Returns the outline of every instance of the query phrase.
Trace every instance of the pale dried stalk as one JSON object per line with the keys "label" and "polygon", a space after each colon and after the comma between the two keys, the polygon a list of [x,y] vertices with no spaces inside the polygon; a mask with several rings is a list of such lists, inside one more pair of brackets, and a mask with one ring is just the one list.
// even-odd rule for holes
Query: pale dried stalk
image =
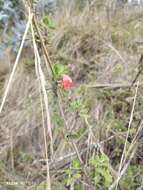
{"label": "pale dried stalk", "polygon": [[126,138],[123,152],[120,163],[119,171],[119,173],[122,167],[122,165],[126,152],[127,144],[130,130],[133,119],[133,115],[134,113],[135,107],[137,96],[138,89],[139,85],[139,81],[137,84],[137,85],[134,98],[133,104],[130,117],[128,128]]}
{"label": "pale dried stalk", "polygon": [[[90,84],[85,87],[90,88],[95,88],[99,89],[97,88],[102,89],[114,89],[112,90],[117,89],[124,88],[125,89],[129,89],[131,87],[132,83],[114,83],[112,84],[107,83],[103,84],[94,84],[90,85]],[[135,82],[134,87],[137,87],[137,83],[136,84]],[[143,83],[140,83],[139,86],[142,86],[143,84]]]}
{"label": "pale dried stalk", "polygon": [[136,147],[132,152],[130,156],[130,158],[127,163],[126,163],[124,167],[121,171],[120,173],[112,185],[110,186],[108,190],[111,190],[117,187],[117,185],[119,182],[121,178],[125,173],[132,159],[133,158],[136,151]]}
{"label": "pale dried stalk", "polygon": [[[35,39],[34,31],[33,26],[31,23],[31,27],[33,42],[35,58],[35,66],[36,72],[39,82],[41,89],[40,87],[40,97],[42,112],[43,130],[44,136],[45,152],[46,162],[47,178],[47,185],[46,189],[49,190],[51,190],[51,184],[49,168],[48,155],[48,148],[46,134],[46,128],[44,122],[44,113],[43,102],[44,99],[45,109],[46,109],[47,123],[48,130],[51,142],[51,146],[53,144],[52,141],[52,137],[51,126],[49,110],[48,105],[48,99],[45,87],[45,79],[41,66],[41,62],[40,57],[37,46]],[[43,100],[42,101],[41,87],[42,89],[43,96]],[[51,149],[52,153],[53,153],[53,148]]]}
{"label": "pale dried stalk", "polygon": [[106,43],[105,42],[106,46],[107,46],[116,53],[116,54],[125,65],[126,63],[126,62],[123,58],[119,52],[112,44]]}
{"label": "pale dried stalk", "polygon": [[14,172],[14,154],[13,149],[14,151],[13,137],[13,129],[11,129],[10,134],[10,146],[11,160],[11,167]]}
{"label": "pale dried stalk", "polygon": [[119,167],[118,172],[118,176],[117,180],[112,184],[115,184],[111,186],[110,189],[113,189],[113,187],[116,187],[117,190],[118,184],[120,179],[123,174],[123,171],[127,171],[125,170],[124,170],[123,166],[125,162],[127,145],[129,135],[131,126],[133,120],[133,116],[135,108],[136,101],[137,97],[138,88],[139,86],[139,82],[137,82],[137,84],[135,94],[133,103],[130,117],[128,128],[125,142],[123,152],[121,158]]}
{"label": "pale dried stalk", "polygon": [[4,93],[0,107],[0,114],[2,111],[7,97],[12,81],[12,80],[14,76],[17,66],[18,65],[21,54],[24,44],[24,43],[26,39],[26,37],[28,33],[30,25],[32,21],[33,15],[34,14],[30,13],[30,9],[28,10],[29,14],[29,15],[26,27],[22,40],[17,56],[15,62],[11,73],[10,76],[7,86]]}
{"label": "pale dried stalk", "polygon": [[137,142],[139,133],[142,131],[143,125],[143,120],[142,120],[140,125],[139,126],[137,131],[128,149],[124,158],[123,164],[126,162],[127,158],[128,157],[130,153],[133,149]]}

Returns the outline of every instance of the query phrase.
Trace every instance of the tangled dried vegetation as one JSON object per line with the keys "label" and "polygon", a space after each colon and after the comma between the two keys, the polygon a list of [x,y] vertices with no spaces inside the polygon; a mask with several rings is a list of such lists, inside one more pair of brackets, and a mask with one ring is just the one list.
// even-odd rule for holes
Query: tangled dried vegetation
{"label": "tangled dried vegetation", "polygon": [[[143,162],[142,125],[142,110],[143,106],[142,87],[142,76],[140,75],[130,90],[130,85],[138,72],[138,63],[143,50],[142,33],[143,33],[142,16],[140,12],[137,13],[138,17],[134,18],[133,10],[128,10],[128,14],[124,9],[114,14],[114,18],[107,16],[105,10],[95,6],[94,11],[87,6],[82,12],[76,13],[70,12],[65,9],[54,17],[56,24],[56,29],[43,29],[40,24],[42,32],[49,54],[52,64],[61,64],[67,67],[75,83],[75,87],[69,92],[62,92],[59,102],[57,96],[52,92],[50,79],[42,52],[40,53],[43,70],[46,82],[46,88],[48,97],[52,134],[53,153],[51,150],[51,141],[49,137],[49,130],[46,131],[48,155],[49,163],[48,161],[51,185],[51,189],[100,189],[114,189],[117,185],[119,189],[125,190],[142,188],[142,183],[143,171],[142,166]],[[45,157],[45,141],[43,133],[43,123],[47,126],[46,122],[47,118],[43,120],[39,90],[39,85],[37,77],[35,73],[34,58],[34,51],[33,46],[23,50],[19,64],[13,77],[11,86],[3,109],[0,116],[0,181],[5,182],[18,182],[18,186],[14,184],[0,184],[7,189],[45,189],[44,184],[46,180],[47,169]],[[15,58],[7,50],[4,60],[0,62],[0,89],[1,98],[7,86],[9,77],[12,71],[13,63]]]}

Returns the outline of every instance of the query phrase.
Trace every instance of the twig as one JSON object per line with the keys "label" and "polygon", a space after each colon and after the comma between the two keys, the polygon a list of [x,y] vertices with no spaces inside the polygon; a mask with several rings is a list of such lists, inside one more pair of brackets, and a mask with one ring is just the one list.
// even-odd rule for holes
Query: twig
{"label": "twig", "polygon": [[[124,159],[126,152],[127,144],[130,130],[133,119],[133,115],[134,113],[135,107],[137,96],[138,89],[139,85],[139,81],[137,84],[137,85],[134,98],[133,104],[131,112],[130,119],[127,132],[125,143],[123,151],[120,162],[119,170],[118,171],[119,176],[121,171],[123,164]],[[118,184],[119,183],[115,184],[118,185]]]}
{"label": "twig", "polygon": [[[110,90],[114,89],[112,90],[123,88],[127,88],[127,90],[130,86],[131,88],[132,83],[125,83],[121,84],[123,83],[115,84],[110,84],[106,83],[108,84],[102,84],[88,85],[85,87],[90,88],[97,88],[101,89],[99,88],[104,89],[112,89]],[[134,83],[134,87],[137,87],[137,83]],[[143,84],[143,83],[140,83],[139,86],[142,86]]]}
{"label": "twig", "polygon": [[120,173],[120,174],[116,179],[112,185],[110,186],[108,190],[111,190],[115,188],[119,182],[121,178],[125,173],[134,155],[136,151],[136,149],[134,149],[130,157],[130,158]]}
{"label": "twig", "polygon": [[111,44],[107,43],[104,42],[107,47],[108,47],[116,53],[116,54],[125,65],[126,63],[126,62],[120,54],[118,50]]}
{"label": "twig", "polygon": [[10,145],[11,159],[11,166],[13,172],[14,170],[14,151],[13,153],[14,148],[13,143],[13,129],[11,129],[10,132]]}
{"label": "twig", "polygon": [[24,44],[27,34],[28,33],[31,22],[32,22],[33,14],[32,15],[29,8],[28,13],[29,11],[29,16],[25,31],[23,37],[18,53],[16,59],[11,73],[10,76],[6,89],[4,93],[4,94],[1,105],[0,106],[0,113],[1,113],[3,108],[8,94],[12,81],[13,78],[16,70],[17,66],[18,65],[21,54]]}
{"label": "twig", "polygon": [[40,31],[35,17],[33,17],[33,23],[34,25],[40,40],[44,54],[46,58],[46,60],[52,73],[54,79],[54,71],[53,70],[51,61],[46,47],[42,36]]}
{"label": "twig", "polygon": [[[50,138],[51,142],[51,145],[53,145],[52,141],[52,137],[51,126],[49,110],[48,105],[48,100],[45,87],[45,80],[43,72],[41,68],[41,64],[40,57],[36,43],[35,38],[33,26],[31,23],[31,28],[33,40],[33,44],[35,57],[35,65],[36,73],[38,77],[40,85],[42,89],[44,102],[46,111],[47,121],[47,125]],[[44,117],[43,104],[42,100],[43,102],[41,95],[41,88],[40,91],[40,96],[42,111],[43,127],[44,137],[45,149],[46,161],[47,177],[47,190],[51,190],[50,176],[49,171],[48,154],[47,138],[46,135],[46,128],[44,122]],[[53,154],[53,147],[51,150]]]}
{"label": "twig", "polygon": [[135,84],[140,75],[143,71],[143,54],[142,54],[139,60],[138,65],[138,72],[135,77],[134,80],[133,80],[131,85],[130,88]]}
{"label": "twig", "polygon": [[124,164],[125,163],[127,158],[129,155],[129,153],[133,150],[134,146],[136,143],[139,137],[139,135],[143,127],[143,120],[141,120],[140,124],[136,133],[131,143],[129,148],[126,153],[123,163]]}

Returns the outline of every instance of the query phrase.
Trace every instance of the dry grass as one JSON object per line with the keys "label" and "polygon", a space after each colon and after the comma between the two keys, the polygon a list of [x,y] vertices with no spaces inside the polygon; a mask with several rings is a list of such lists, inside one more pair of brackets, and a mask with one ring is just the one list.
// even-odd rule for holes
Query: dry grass
{"label": "dry grass", "polygon": [[[72,167],[72,161],[78,159],[81,165],[82,171],[82,177],[73,182],[68,188],[73,190],[76,184],[82,184],[83,189],[95,189],[89,166],[89,160],[98,154],[107,154],[110,160],[110,170],[113,178],[111,189],[116,186],[125,174],[129,166],[133,164],[142,165],[142,158],[138,159],[141,155],[138,151],[138,144],[142,131],[142,120],[140,123],[143,100],[139,98],[142,92],[142,86],[136,84],[136,92],[134,97],[134,87],[129,91],[128,86],[124,88],[120,88],[120,84],[130,84],[133,80],[138,70],[138,61],[140,57],[142,46],[137,44],[141,41],[141,35],[142,27],[139,20],[137,20],[129,22],[129,14],[124,16],[124,24],[117,14],[114,20],[108,17],[104,9],[100,12],[95,6],[95,12],[88,7],[80,13],[76,14],[65,10],[56,17],[57,25],[55,31],[48,30],[46,36],[43,33],[42,38],[46,41],[48,36],[48,44],[45,44],[53,64],[60,63],[67,65],[75,82],[75,88],[66,95],[59,88],[59,96],[55,98],[55,94],[50,89],[53,81],[47,70],[46,61],[43,55],[40,54],[35,40],[34,25],[31,24],[33,44],[33,55],[35,55],[35,60],[25,58],[20,61],[20,54],[23,47],[23,43],[30,25],[31,17],[29,18],[29,22],[15,63],[13,69],[8,72],[9,80],[8,77],[2,82],[4,95],[1,101],[0,130],[0,178],[2,182],[13,181],[24,182],[24,185],[20,185],[19,189],[34,189],[38,184],[47,179],[47,189],[56,189],[58,184],[62,183],[62,189],[66,187],[64,179],[67,177],[66,170]],[[80,100],[82,104],[79,111],[71,111],[70,103],[76,100]],[[104,84],[108,84],[111,88],[100,89]],[[36,74],[33,66],[35,64]],[[97,85],[99,89],[93,88]],[[114,85],[119,87],[113,89]],[[28,60],[30,64],[25,64]],[[136,23],[134,27],[132,22]]]}

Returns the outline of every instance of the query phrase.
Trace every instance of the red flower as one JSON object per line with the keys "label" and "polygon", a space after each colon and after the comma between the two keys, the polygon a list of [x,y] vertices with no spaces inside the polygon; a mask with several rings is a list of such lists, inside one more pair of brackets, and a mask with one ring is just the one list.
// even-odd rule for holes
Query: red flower
{"label": "red flower", "polygon": [[70,77],[67,75],[63,75],[62,85],[63,85],[64,90],[70,90],[74,85],[73,86],[73,82],[71,78],[72,77]]}

